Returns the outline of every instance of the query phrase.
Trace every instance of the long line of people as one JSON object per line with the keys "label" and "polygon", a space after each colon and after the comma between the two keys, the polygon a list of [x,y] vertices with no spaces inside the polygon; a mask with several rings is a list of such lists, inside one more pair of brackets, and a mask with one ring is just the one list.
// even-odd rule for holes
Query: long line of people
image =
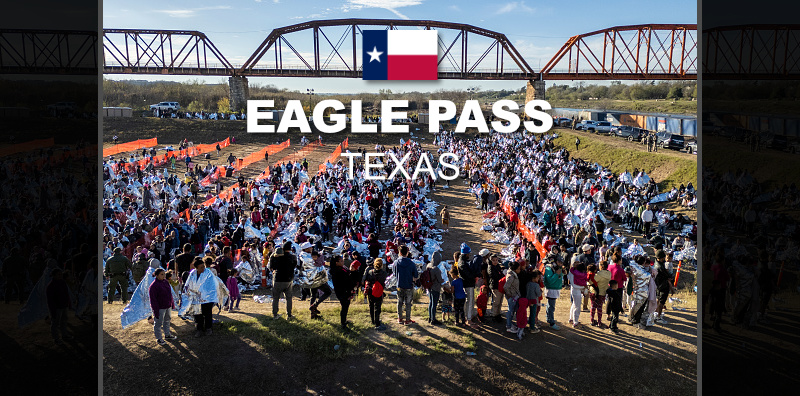
{"label": "long line of people", "polygon": [[246,120],[246,113],[242,111],[238,112],[208,112],[203,110],[199,111],[185,111],[165,109],[164,110],[154,109],[152,111],[153,116],[159,118],[188,119],[211,120]]}
{"label": "long line of people", "polygon": [[[502,249],[499,261],[504,262],[505,278],[497,274],[490,280],[484,259],[475,258],[476,263],[463,260],[463,251],[456,267],[468,276],[463,276],[466,292],[466,320],[472,317],[474,290],[490,285],[494,319],[501,320],[498,302],[505,296],[510,309],[505,319],[508,331],[523,336],[519,322],[527,323],[521,309],[547,299],[547,322],[554,331],[560,328],[554,319],[555,303],[564,284],[569,286],[571,305],[569,323],[576,328],[581,326],[580,311],[589,311],[588,300],[592,301],[592,325],[602,326],[603,299],[612,288],[609,281],[614,280],[617,288],[624,289],[623,301],[613,298],[608,307],[621,310],[627,305],[629,323],[645,328],[655,323],[666,324],[662,310],[673,287],[671,261],[695,262],[696,225],[655,209],[651,202],[658,194],[657,185],[643,172],[615,174],[605,167],[570,157],[565,148],[553,145],[555,135],[495,134],[475,139],[463,139],[446,131],[435,139],[443,151],[454,152],[462,159],[462,174],[476,198],[476,206],[485,210],[484,230],[492,232],[492,241],[510,245]],[[655,251],[654,258],[647,254],[636,238],[630,241],[614,230],[613,223],[624,223],[633,232],[641,232]],[[532,301],[519,303],[533,278],[545,292]],[[519,232],[519,222],[532,231],[546,253],[541,258],[541,252]],[[667,231],[669,224],[683,235],[670,240]],[[511,324],[515,315],[519,324]],[[539,311],[531,309],[532,318]],[[539,327],[534,323],[531,328],[536,331]],[[605,270],[615,275],[610,279]],[[671,240],[681,244],[670,245]]]}

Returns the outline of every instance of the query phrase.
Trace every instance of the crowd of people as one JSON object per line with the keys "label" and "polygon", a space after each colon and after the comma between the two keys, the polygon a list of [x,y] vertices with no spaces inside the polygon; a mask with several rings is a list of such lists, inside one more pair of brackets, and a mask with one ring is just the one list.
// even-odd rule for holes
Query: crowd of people
{"label": "crowd of people", "polygon": [[[499,320],[499,302],[505,296],[510,309],[505,319],[508,331],[521,333],[519,324],[512,325],[512,312],[516,310],[517,320],[527,323],[520,314],[527,305],[534,307],[547,298],[547,323],[554,329],[558,329],[553,313],[562,285],[569,285],[571,304],[569,323],[580,328],[580,312],[588,309],[588,299],[593,302],[592,325],[602,326],[602,300],[610,288],[607,271],[611,272],[617,288],[625,288],[621,300],[612,298],[607,308],[629,308],[629,323],[644,327],[657,323],[664,324],[663,307],[674,288],[672,261],[682,260],[695,263],[696,223],[670,214],[650,203],[658,194],[657,184],[640,171],[616,175],[602,166],[571,157],[564,147],[554,147],[554,135],[496,134],[476,139],[462,139],[449,132],[436,138],[442,150],[455,153],[464,160],[463,171],[476,198],[476,206],[487,212],[484,229],[491,232],[497,241],[510,241],[510,245],[502,251],[507,281],[500,287],[501,273],[490,282],[485,257],[472,264],[457,260],[457,269],[467,271],[466,319],[472,318],[474,289],[490,284],[493,314]],[[637,237],[630,242],[610,226],[614,223],[624,224],[631,232],[642,233],[648,246],[652,244],[655,255],[646,254]],[[686,236],[669,239],[667,229],[679,231]],[[475,273],[484,275],[483,284],[472,280]],[[528,284],[537,279],[540,296],[535,285],[528,294]],[[532,308],[530,316],[535,318],[538,310]],[[533,241],[538,241],[542,249],[535,246]],[[535,235],[524,235],[527,229]]]}
{"label": "crowd of people", "polygon": [[[356,161],[353,180],[347,177],[347,164],[340,160],[311,177],[306,163],[293,162],[273,164],[267,177],[239,181],[238,188],[228,196],[207,195],[200,204],[191,190],[171,188],[168,173],[160,169],[115,172],[107,165],[104,195],[104,235],[108,301],[112,303],[119,283],[124,304],[127,299],[126,286],[144,295],[159,267],[174,281],[175,298],[169,301],[163,292],[155,291],[159,303],[145,310],[152,316],[157,310],[178,307],[180,317],[194,316],[197,337],[211,333],[213,306],[235,313],[243,292],[263,285],[271,287],[272,314],[279,318],[279,301],[285,298],[287,318],[293,318],[292,299],[296,288],[300,288],[301,301],[310,297],[310,318],[321,318],[320,304],[334,294],[341,305],[341,325],[346,330],[349,304],[357,293],[363,293],[370,307],[371,321],[379,331],[387,328],[381,318],[381,306],[388,293],[397,297],[397,324],[414,324],[410,309],[416,289],[423,288],[429,302],[428,323],[438,325],[438,312],[459,324],[477,325],[490,319],[505,321],[507,330],[522,338],[526,328],[540,332],[538,309],[546,307],[549,328],[559,329],[553,314],[562,287],[568,285],[571,297],[570,324],[580,328],[580,314],[592,301],[591,324],[603,327],[602,309],[607,295],[612,330],[616,330],[619,312],[628,308],[630,321],[643,327],[666,322],[662,312],[674,278],[673,260],[694,261],[695,226],[648,203],[658,195],[658,186],[639,170],[618,176],[601,166],[570,158],[566,149],[555,147],[552,136],[494,134],[469,141],[444,130],[435,136],[440,150],[458,154],[461,174],[476,197],[476,204],[485,211],[486,223],[506,246],[498,255],[482,248],[474,258],[466,241],[450,260],[444,260],[438,236],[447,230],[450,212],[425,196],[440,182],[429,176],[410,182],[399,176],[387,181],[366,180],[364,163]],[[617,230],[616,235],[607,217],[647,236],[643,241],[654,243],[655,256],[650,257],[635,238],[630,244]],[[410,164],[429,152],[410,140],[399,147],[376,146],[374,150],[402,157],[411,151]],[[389,161],[372,173],[391,174],[395,164]],[[166,337],[163,318],[155,334],[161,344]],[[685,237],[667,238],[667,229],[680,231]],[[508,312],[500,312],[505,298]]]}
{"label": "crowd of people", "polygon": [[159,118],[187,119],[210,120],[246,120],[246,113],[242,111],[236,112],[223,112],[191,111],[186,111],[167,109],[160,109],[156,108],[152,110],[153,116]]}
{"label": "crowd of people", "polygon": [[797,188],[793,184],[767,189],[765,183],[757,181],[752,175],[742,169],[719,173],[704,168],[704,199],[722,204],[704,208],[704,215],[707,219],[704,237],[702,304],[702,319],[704,327],[709,326],[717,331],[722,332],[723,315],[730,314],[730,325],[746,328],[771,324],[768,315],[770,304],[774,307],[773,296],[781,285],[790,287],[797,284],[796,278],[792,279],[800,261],[797,240],[798,229],[795,222],[785,214],[785,209],[796,207]]}
{"label": "crowd of people", "polygon": [[60,345],[73,337],[76,326],[67,326],[68,318],[73,315],[87,324],[97,325],[97,292],[98,276],[96,269],[97,257],[89,248],[97,238],[96,223],[96,206],[89,192],[94,191],[92,179],[84,176],[96,172],[90,153],[97,149],[80,143],[61,149],[52,147],[5,158],[0,164],[0,171],[3,175],[3,199],[0,203],[0,216],[4,219],[0,228],[0,270],[3,279],[0,284],[5,304],[20,303],[17,325],[23,329],[48,317],[53,341]]}
{"label": "crowd of people", "polygon": [[[340,160],[335,164],[328,163],[323,171],[309,177],[308,163],[291,162],[274,164],[269,171],[253,180],[241,180],[229,196],[213,195],[209,205],[191,204],[191,191],[172,188],[164,171],[160,169],[115,172],[111,165],[104,168],[104,219],[105,269],[108,276],[107,300],[112,303],[122,276],[129,279],[119,290],[124,303],[128,303],[127,288],[138,288],[146,277],[147,268],[160,267],[174,271],[181,288],[180,315],[195,314],[198,322],[198,336],[207,332],[208,303],[226,305],[221,296],[238,298],[238,291],[264,284],[272,287],[275,315],[280,295],[291,296],[293,286],[302,286],[304,296],[311,296],[310,314],[314,318],[320,317],[319,305],[335,292],[343,307],[342,327],[346,327],[347,295],[352,296],[356,287],[374,289],[379,282],[406,282],[403,276],[390,276],[384,279],[379,270],[400,260],[401,250],[409,249],[417,271],[426,263],[423,253],[429,256],[439,248],[431,233],[436,214],[435,204],[426,197],[431,179],[412,183],[396,178],[387,182],[365,180],[363,162],[356,167],[356,178],[349,181],[347,164]],[[424,152],[418,144],[410,143],[398,148],[380,148],[401,157],[410,151],[413,162]],[[215,276],[197,276],[200,262]],[[390,175],[395,164],[388,161],[380,172]],[[383,244],[377,239],[383,230],[391,237]],[[382,326],[379,309],[374,311],[376,327]],[[387,262],[369,260],[372,271],[367,272],[368,260],[380,256]],[[382,298],[376,291],[371,300]],[[153,229],[158,231],[152,240]]]}

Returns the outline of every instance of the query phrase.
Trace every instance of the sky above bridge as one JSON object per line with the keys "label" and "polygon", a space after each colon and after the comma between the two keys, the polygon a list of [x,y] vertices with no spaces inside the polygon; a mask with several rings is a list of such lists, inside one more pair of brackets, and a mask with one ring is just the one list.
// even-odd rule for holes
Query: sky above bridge
{"label": "sky above bridge", "polygon": [[[599,2],[590,0],[562,1],[511,1],[385,0],[312,0],[308,1],[268,0],[209,1],[205,0],[138,1],[104,0],[103,5],[103,28],[194,30],[204,32],[233,65],[242,65],[274,28],[320,19],[361,18],[431,20],[468,24],[505,34],[534,70],[540,70],[571,36],[620,25],[667,23],[697,23],[697,2],[693,0],[651,1],[624,0]],[[477,81],[441,80],[436,82],[366,81],[349,78],[262,78],[250,77],[250,84],[272,84],[282,88],[304,91],[311,88],[320,93],[334,92],[341,93],[374,92],[384,88],[394,91],[433,91],[439,89],[464,89],[477,86],[481,89],[518,89],[525,86],[524,81]],[[164,80],[185,81],[198,79],[193,76],[110,75],[111,79]],[[290,40],[301,54],[311,54],[313,41],[299,37]],[[470,36],[470,57],[478,57],[487,46]],[[225,77],[207,77],[199,80],[209,83],[228,82]],[[328,56],[330,49],[321,48],[322,57]],[[332,34],[338,38],[343,29]]]}

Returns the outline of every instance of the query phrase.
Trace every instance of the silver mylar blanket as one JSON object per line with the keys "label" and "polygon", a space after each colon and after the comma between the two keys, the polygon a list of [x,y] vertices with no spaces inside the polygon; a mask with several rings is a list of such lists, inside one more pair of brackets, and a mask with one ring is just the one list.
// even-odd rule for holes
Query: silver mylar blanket
{"label": "silver mylar blanket", "polygon": [[636,244],[638,245],[629,245],[627,249],[623,249],[623,252],[622,256],[625,257],[632,257],[638,255],[644,255],[645,253],[642,247],[643,246]]}
{"label": "silver mylar blanket", "polygon": [[220,278],[209,271],[204,271],[197,279],[196,270],[191,270],[185,286],[185,290],[182,294],[181,299],[181,306],[179,310],[179,316],[201,314],[200,304],[213,302],[223,304],[227,302],[229,295],[229,291]]}
{"label": "silver mylar blanket", "polygon": [[299,285],[302,288],[317,288],[328,282],[328,275],[325,266],[317,267],[314,263],[309,252],[301,252],[297,259],[301,262],[302,269],[295,279],[295,284]]}
{"label": "silver mylar blanket", "polygon": [[239,276],[242,280],[244,282],[248,284],[252,284],[255,279],[255,274],[252,266],[246,261],[242,261],[235,267],[239,272]]}
{"label": "silver mylar blanket", "polygon": [[649,294],[648,289],[651,275],[650,271],[635,263],[631,262],[629,266],[631,273],[633,282],[633,290],[631,296],[634,300],[641,301],[647,300]]}
{"label": "silver mylar blanket", "polygon": [[[34,286],[25,304],[20,310],[18,314],[18,327],[22,328],[41,319],[45,319],[49,314],[49,310],[47,304],[46,289],[52,278],[51,273],[56,265],[48,265],[44,270],[41,276]],[[47,262],[55,264],[55,260]]]}
{"label": "silver mylar blanket", "polygon": [[[136,288],[127,306],[123,308],[121,315],[121,323],[123,330],[134,324],[142,320],[146,319],[153,314],[150,303],[149,288],[154,279],[153,274],[156,268],[148,268],[146,275]],[[181,299],[171,286],[170,288],[173,295],[173,300],[177,306]]]}

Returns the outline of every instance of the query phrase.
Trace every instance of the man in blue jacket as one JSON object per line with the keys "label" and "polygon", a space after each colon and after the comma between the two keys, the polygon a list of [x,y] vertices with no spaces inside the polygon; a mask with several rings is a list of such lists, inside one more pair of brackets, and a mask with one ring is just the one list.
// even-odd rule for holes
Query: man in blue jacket
{"label": "man in blue jacket", "polygon": [[[418,279],[419,276],[416,265],[408,256],[409,252],[407,245],[401,245],[399,249],[400,257],[394,265],[394,275],[397,279],[397,295],[398,301],[397,305],[398,319],[398,324],[409,324],[416,323],[410,319],[411,313],[414,282]],[[405,319],[403,319],[403,310],[405,304]]]}

